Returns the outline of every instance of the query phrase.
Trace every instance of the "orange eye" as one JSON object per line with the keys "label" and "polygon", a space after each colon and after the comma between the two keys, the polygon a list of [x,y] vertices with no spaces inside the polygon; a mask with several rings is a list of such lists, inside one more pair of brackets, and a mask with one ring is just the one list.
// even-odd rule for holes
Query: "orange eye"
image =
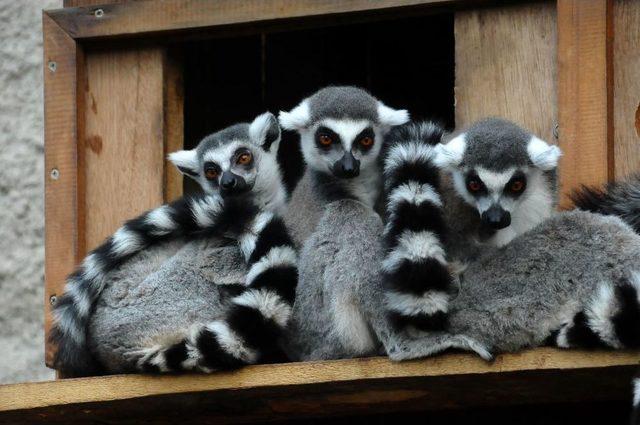
{"label": "orange eye", "polygon": [[210,180],[212,180],[218,177],[218,172],[216,169],[212,168],[209,168],[205,170],[205,177]]}
{"label": "orange eye", "polygon": [[236,163],[240,165],[246,165],[250,163],[252,159],[252,157],[250,153],[246,152],[246,153],[241,154],[237,159]]}
{"label": "orange eye", "polygon": [[372,146],[374,142],[373,138],[371,137],[364,137],[359,140],[360,145],[367,148]]}
{"label": "orange eye", "polygon": [[324,135],[320,135],[319,137],[319,141],[321,145],[326,147],[330,146],[333,142],[332,138],[330,136]]}
{"label": "orange eye", "polygon": [[472,192],[477,192],[481,190],[482,188],[482,186],[479,181],[475,180],[470,180],[467,185],[469,190]]}
{"label": "orange eye", "polygon": [[511,191],[515,192],[519,192],[523,190],[524,188],[524,182],[521,180],[516,180],[512,182],[511,187]]}

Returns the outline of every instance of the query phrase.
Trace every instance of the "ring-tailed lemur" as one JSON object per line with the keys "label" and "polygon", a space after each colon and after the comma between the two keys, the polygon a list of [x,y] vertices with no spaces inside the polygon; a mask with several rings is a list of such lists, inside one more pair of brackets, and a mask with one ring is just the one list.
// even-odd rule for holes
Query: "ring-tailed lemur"
{"label": "ring-tailed lemur", "polygon": [[[354,199],[374,208],[379,199],[382,186],[382,174],[379,158],[385,134],[393,127],[407,122],[409,118],[408,111],[392,109],[359,87],[325,87],[304,100],[290,112],[280,112],[279,119],[283,129],[296,131],[300,136],[301,148],[307,169],[291,198],[287,222],[297,243],[301,244],[313,231],[327,204],[339,199]],[[299,213],[303,207],[304,214]]]}
{"label": "ring-tailed lemur", "polygon": [[378,342],[362,297],[379,265],[362,270],[363,264],[367,264],[367,247],[378,247],[380,242],[361,244],[356,237],[381,224],[380,217],[373,211],[382,191],[382,171],[379,157],[384,137],[392,127],[405,123],[408,119],[408,111],[391,109],[365,91],[355,87],[326,87],[305,99],[291,111],[279,113],[282,128],[298,132],[307,170],[292,195],[286,221],[301,249],[300,258],[300,277],[289,335],[290,355],[300,360],[351,357],[377,353]]}
{"label": "ring-tailed lemur", "polygon": [[556,169],[561,152],[559,148],[549,144],[513,123],[497,118],[490,118],[475,123],[445,144],[438,145],[438,164],[444,171],[445,183],[449,185],[444,190],[445,213],[451,236],[447,245],[447,251],[451,258],[464,262],[479,254],[479,245],[504,246],[517,236],[532,228],[553,214],[556,203]]}
{"label": "ring-tailed lemur", "polygon": [[65,291],[54,307],[54,325],[51,338],[58,346],[54,366],[68,376],[83,376],[100,372],[100,367],[87,346],[87,328],[94,306],[102,291],[109,274],[137,254],[166,241],[227,236],[236,240],[248,267],[245,290],[232,300],[231,306],[224,318],[202,326],[181,342],[145,350],[137,364],[141,369],[164,371],[189,369],[204,370],[230,368],[257,361],[274,349],[278,336],[287,325],[297,281],[297,256],[281,217],[286,198],[276,157],[280,134],[278,123],[271,113],[259,115],[251,124],[238,124],[208,136],[194,150],[172,153],[169,158],[182,172],[196,179],[206,192],[201,195],[185,197],[147,212],[127,222],[102,244],[88,255],[79,267],[68,279]]}

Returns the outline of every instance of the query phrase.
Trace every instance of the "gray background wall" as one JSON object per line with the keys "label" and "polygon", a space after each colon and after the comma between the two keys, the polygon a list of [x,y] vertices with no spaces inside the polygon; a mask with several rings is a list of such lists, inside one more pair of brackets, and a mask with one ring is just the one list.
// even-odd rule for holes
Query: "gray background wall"
{"label": "gray background wall", "polygon": [[41,9],[61,7],[62,0],[0,0],[0,297],[0,383],[53,379],[54,373],[44,366],[43,329],[44,230],[43,175],[44,153],[43,134],[42,50]]}

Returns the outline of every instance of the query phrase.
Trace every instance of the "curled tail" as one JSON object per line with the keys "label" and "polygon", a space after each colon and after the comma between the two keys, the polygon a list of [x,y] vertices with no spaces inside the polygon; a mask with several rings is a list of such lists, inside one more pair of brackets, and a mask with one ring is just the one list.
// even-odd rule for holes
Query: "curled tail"
{"label": "curled tail", "polygon": [[634,228],[635,232],[640,233],[640,173],[624,181],[608,183],[604,188],[597,188],[584,186],[571,194],[571,198],[575,206],[579,209],[606,215],[617,215]]}
{"label": "curled tail", "polygon": [[103,289],[109,272],[117,268],[127,260],[143,250],[164,241],[179,238],[193,238],[218,234],[238,234],[257,213],[257,208],[243,205],[236,201],[223,201],[219,195],[201,195],[196,197],[185,197],[147,212],[127,222],[102,244],[91,252],[83,261],[76,271],[68,277],[64,294],[59,298],[53,309],[54,323],[51,334],[51,341],[57,345],[57,350],[54,360],[54,367],[67,376],[86,376],[101,373],[100,366],[87,347],[87,330],[93,308]]}
{"label": "curled tail", "polygon": [[615,284],[608,282],[601,283],[597,291],[587,302],[584,308],[575,314],[572,320],[564,325],[552,335],[552,342],[559,347],[566,348],[608,348],[613,349],[640,348],[640,274],[636,273],[629,278],[622,279]]}
{"label": "curled tail", "polygon": [[153,347],[140,351],[137,366],[140,370],[156,372],[225,370],[260,362],[272,357],[279,352],[279,341],[290,318],[298,276],[296,251],[282,220],[269,213],[260,213],[246,232],[240,236],[240,247],[248,266],[244,292],[232,299],[230,308],[221,319],[205,324],[196,326],[186,338],[176,344]]}
{"label": "curled tail", "polygon": [[439,191],[439,171],[435,164],[436,160],[435,146],[441,139],[444,130],[431,123],[404,125],[392,131],[387,138],[388,149],[384,164],[385,192],[387,204],[386,225],[384,232],[384,239],[387,251],[382,267],[387,290],[386,303],[390,318],[400,328],[409,326],[423,331],[443,330],[446,322],[453,282],[448,267],[443,242],[446,227],[442,210],[443,205]]}

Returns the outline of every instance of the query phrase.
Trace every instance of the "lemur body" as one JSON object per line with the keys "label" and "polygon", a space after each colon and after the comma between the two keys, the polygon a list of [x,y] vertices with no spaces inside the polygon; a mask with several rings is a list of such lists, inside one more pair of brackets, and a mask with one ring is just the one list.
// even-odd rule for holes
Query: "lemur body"
{"label": "lemur body", "polygon": [[[212,305],[224,306],[224,313],[207,321],[192,323],[190,327],[176,326],[169,339],[165,328],[158,336],[153,334],[133,350],[127,352],[120,371],[142,370],[157,371],[197,370],[206,371],[231,368],[263,360],[277,350],[277,342],[288,322],[297,279],[297,256],[280,215],[283,210],[286,197],[275,157],[280,136],[279,126],[274,116],[267,113],[257,117],[251,124],[238,124],[207,137],[193,151],[181,151],[170,155],[170,159],[184,173],[198,180],[205,192],[201,195],[183,198],[145,213],[128,222],[102,245],[90,253],[76,272],[69,277],[65,293],[54,307],[55,324],[52,336],[58,345],[55,366],[68,376],[78,376],[99,373],[102,369],[91,350],[89,326],[94,308],[106,286],[118,286],[114,276],[127,276],[127,262],[137,256],[154,255],[161,259],[169,256],[183,245],[211,239],[227,238],[234,241],[248,271],[238,292],[217,291],[219,299],[209,300]],[[138,268],[133,280],[145,273]],[[149,325],[145,322],[137,324],[142,327]]]}
{"label": "lemur body", "polygon": [[357,236],[363,236],[375,228],[379,236],[382,223],[374,209],[382,191],[382,173],[379,155],[385,134],[393,127],[408,121],[407,111],[391,109],[363,90],[353,87],[328,87],[305,99],[291,111],[280,113],[280,123],[284,129],[299,132],[302,151],[307,167],[305,174],[291,197],[286,221],[301,249],[300,264],[300,276],[289,334],[289,354],[299,360],[351,357],[376,354],[379,350],[379,343],[372,317],[366,303],[372,282],[378,282],[375,273],[380,266],[368,261],[372,254],[369,249],[380,248],[378,239],[366,242]]}

